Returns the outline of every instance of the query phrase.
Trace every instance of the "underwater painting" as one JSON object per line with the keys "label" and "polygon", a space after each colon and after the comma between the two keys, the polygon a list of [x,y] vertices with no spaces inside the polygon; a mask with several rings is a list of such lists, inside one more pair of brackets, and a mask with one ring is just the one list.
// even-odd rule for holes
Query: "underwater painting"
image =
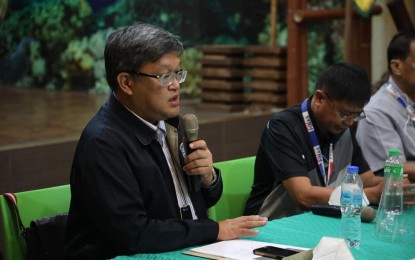
{"label": "underwater painting", "polygon": [[[94,92],[104,92],[109,91],[106,81],[103,56],[106,37],[112,30],[140,21],[154,24],[172,32],[180,37],[186,49],[183,59],[193,70],[198,68],[196,60],[200,55],[194,47],[201,44],[257,44],[259,33],[263,30],[269,11],[269,1],[217,0],[109,0],[1,0],[0,8],[0,87],[36,88],[67,91],[76,90]],[[198,79],[198,75],[190,71],[190,80],[185,83],[190,84]]]}

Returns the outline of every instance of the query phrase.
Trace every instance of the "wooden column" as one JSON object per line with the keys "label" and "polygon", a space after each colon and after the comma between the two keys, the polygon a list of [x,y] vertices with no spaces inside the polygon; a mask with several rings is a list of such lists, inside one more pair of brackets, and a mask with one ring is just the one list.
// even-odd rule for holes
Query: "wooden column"
{"label": "wooden column", "polygon": [[344,61],[349,62],[351,62],[352,58],[351,58],[353,50],[353,46],[351,40],[353,38],[352,33],[352,22],[353,24],[352,16],[353,0],[346,0],[345,12],[344,19],[344,37],[345,47],[344,51],[343,56]]}
{"label": "wooden column", "polygon": [[276,41],[277,35],[276,30],[277,32],[277,0],[271,0],[271,4],[270,9],[271,9],[270,18],[270,26],[271,28],[270,33],[271,47],[275,47],[276,45]]}
{"label": "wooden column", "polygon": [[[345,8],[326,10],[306,10],[306,0],[291,0],[287,2],[288,12],[287,25],[288,29],[287,54],[287,105],[289,106],[300,103],[304,99],[309,96],[308,90],[307,49],[307,22],[316,21],[320,21],[326,19],[345,19]],[[348,51],[344,60],[358,64],[365,68],[370,76],[371,68],[371,17],[365,18],[359,15],[356,9],[352,9],[350,13],[348,32],[348,43],[346,43]],[[381,14],[382,8],[377,5],[372,12],[372,15]]]}
{"label": "wooden column", "polygon": [[352,32],[349,42],[350,47],[349,60],[345,60],[359,65],[366,69],[366,70],[370,79],[371,77],[371,38],[372,32],[371,27],[370,18],[365,18],[361,16],[353,17],[351,24],[353,34]]}
{"label": "wooden column", "polygon": [[308,76],[307,61],[308,63],[307,50],[307,27],[303,24],[294,22],[294,15],[297,10],[303,10],[307,8],[307,0],[291,0],[287,2],[288,15],[287,20],[288,35],[287,44],[287,106],[291,106],[300,102],[308,96],[308,85],[307,80]]}
{"label": "wooden column", "polygon": [[413,28],[413,25],[414,26],[412,22],[405,4],[403,0],[387,0],[386,3],[390,13],[398,31],[405,30],[403,29]]}

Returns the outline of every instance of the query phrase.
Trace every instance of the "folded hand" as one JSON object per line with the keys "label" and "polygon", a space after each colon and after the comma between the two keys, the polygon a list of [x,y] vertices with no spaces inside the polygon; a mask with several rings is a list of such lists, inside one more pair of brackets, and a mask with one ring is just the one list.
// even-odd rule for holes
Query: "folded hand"
{"label": "folded hand", "polygon": [[409,206],[415,205],[415,183],[404,183],[403,186],[403,193],[404,205]]}

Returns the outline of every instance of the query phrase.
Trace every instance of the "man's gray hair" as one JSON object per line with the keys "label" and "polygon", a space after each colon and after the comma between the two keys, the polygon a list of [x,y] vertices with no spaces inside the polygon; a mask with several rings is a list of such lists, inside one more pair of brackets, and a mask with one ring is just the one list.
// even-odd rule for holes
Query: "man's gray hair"
{"label": "man's gray hair", "polygon": [[114,91],[118,88],[117,77],[120,72],[131,71],[136,71],[148,63],[155,62],[167,53],[174,52],[180,57],[184,51],[183,46],[178,37],[165,30],[149,24],[141,23],[137,23],[135,24],[112,32],[108,37],[104,53],[106,74],[108,83],[112,90]]}

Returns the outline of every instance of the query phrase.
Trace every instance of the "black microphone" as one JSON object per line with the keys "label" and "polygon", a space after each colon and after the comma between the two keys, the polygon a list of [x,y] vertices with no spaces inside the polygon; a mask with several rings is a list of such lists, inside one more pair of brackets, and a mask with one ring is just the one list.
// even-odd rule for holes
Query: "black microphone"
{"label": "black microphone", "polygon": [[[182,127],[185,139],[185,145],[186,155],[187,155],[193,152],[195,150],[188,147],[190,143],[195,141],[198,140],[198,131],[199,129],[197,117],[193,114],[187,114],[182,117],[181,123],[181,127]],[[201,185],[201,183],[200,176],[196,175],[191,175],[193,176],[189,176],[190,182],[190,189],[193,191],[200,191]]]}
{"label": "black microphone", "polygon": [[[311,211],[315,214],[333,217],[341,217],[341,213],[340,206],[332,205],[312,205]],[[364,222],[370,222],[374,220],[376,216],[375,211],[374,209],[370,207],[362,206],[361,215],[361,221]]]}

